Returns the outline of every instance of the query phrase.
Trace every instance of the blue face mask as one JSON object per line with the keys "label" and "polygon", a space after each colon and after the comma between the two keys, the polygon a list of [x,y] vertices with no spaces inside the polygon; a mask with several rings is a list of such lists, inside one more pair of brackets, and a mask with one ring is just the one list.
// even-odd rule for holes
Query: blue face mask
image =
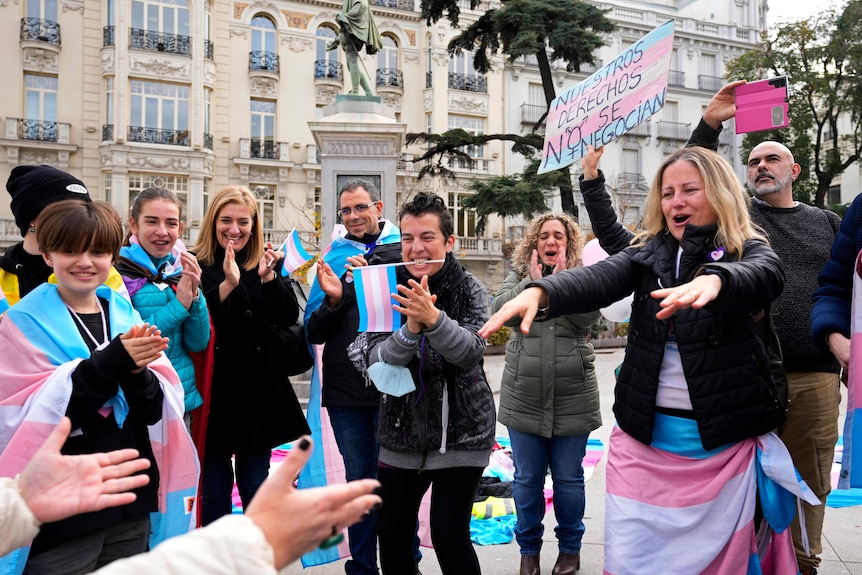
{"label": "blue face mask", "polygon": [[367,370],[368,374],[375,386],[380,392],[397,397],[401,397],[415,390],[416,388],[410,371],[407,367],[388,364],[383,361],[380,355],[380,350],[378,347],[378,357],[379,361],[371,365]]}

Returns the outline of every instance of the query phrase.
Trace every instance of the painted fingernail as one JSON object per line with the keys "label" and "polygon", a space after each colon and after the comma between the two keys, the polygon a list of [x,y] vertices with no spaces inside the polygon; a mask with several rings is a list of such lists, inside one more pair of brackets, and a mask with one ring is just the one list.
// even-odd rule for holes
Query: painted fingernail
{"label": "painted fingernail", "polygon": [[343,541],[344,537],[343,533],[338,533],[337,535],[327,538],[318,546],[322,549],[327,549],[333,547],[337,545]]}
{"label": "painted fingernail", "polygon": [[375,510],[378,510],[383,507],[383,501],[381,500],[377,502],[371,507]]}
{"label": "painted fingernail", "polygon": [[310,446],[310,441],[306,438],[302,438],[298,444],[299,449],[306,451]]}

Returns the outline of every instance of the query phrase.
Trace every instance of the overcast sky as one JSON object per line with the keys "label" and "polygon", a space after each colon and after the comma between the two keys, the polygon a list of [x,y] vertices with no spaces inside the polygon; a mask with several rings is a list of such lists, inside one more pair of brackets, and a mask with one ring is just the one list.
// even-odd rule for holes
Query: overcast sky
{"label": "overcast sky", "polygon": [[844,6],[847,0],[769,0],[768,21],[770,26],[778,22],[785,21],[793,21],[806,18],[821,11],[831,6]]}

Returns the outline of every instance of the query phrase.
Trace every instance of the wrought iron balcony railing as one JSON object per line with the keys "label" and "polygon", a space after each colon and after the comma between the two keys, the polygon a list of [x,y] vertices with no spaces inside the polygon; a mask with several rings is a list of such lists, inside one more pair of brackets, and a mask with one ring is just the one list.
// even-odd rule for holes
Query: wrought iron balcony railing
{"label": "wrought iron balcony railing", "polygon": [[322,60],[317,60],[315,63],[314,79],[327,79],[343,81],[342,64],[336,61]]}
{"label": "wrought iron balcony railing", "polygon": [[408,11],[414,11],[414,0],[373,0],[369,3],[376,6]]}
{"label": "wrought iron balcony railing", "polygon": [[278,155],[279,147],[277,142],[270,140],[251,139],[250,144],[250,155],[252,158],[267,159],[277,159]]}
{"label": "wrought iron balcony railing", "polygon": [[539,121],[548,109],[547,106],[524,103],[521,106],[521,123],[533,125]]}
{"label": "wrought iron balcony railing", "polygon": [[426,78],[425,87],[427,88],[431,88],[433,84],[433,72],[429,71],[427,72],[426,73]]}
{"label": "wrought iron balcony railing", "polygon": [[60,25],[52,21],[35,18],[26,17],[21,19],[20,40],[33,40],[45,42],[55,45],[60,46],[61,42],[60,33]]}
{"label": "wrought iron balcony railing", "polygon": [[401,71],[397,69],[384,68],[382,69],[378,69],[376,73],[376,86],[378,87],[403,88],[403,76]]}
{"label": "wrought iron balcony railing", "polygon": [[150,31],[134,28],[130,28],[129,47],[143,50],[163,52],[185,55],[190,55],[191,51],[191,37],[177,34],[166,34],[154,31]]}
{"label": "wrought iron balcony railing", "polygon": [[213,42],[209,40],[204,40],[204,58],[209,60],[213,60],[214,52],[214,47]]}
{"label": "wrought iron balcony railing", "polygon": [[249,53],[249,71],[269,71],[278,74],[280,68],[278,55],[270,52],[256,50]]}
{"label": "wrought iron balcony railing", "polygon": [[52,142],[58,141],[58,123],[53,121],[46,121],[30,119],[17,119],[17,134],[19,139]]}
{"label": "wrought iron balcony railing", "polygon": [[487,85],[485,76],[477,75],[471,75],[460,73],[449,72],[448,77],[448,88],[477,92],[487,93]]}
{"label": "wrought iron balcony railing", "polygon": [[682,87],[686,86],[685,85],[685,74],[683,71],[673,70],[669,70],[668,83],[670,85]]}
{"label": "wrought iron balcony railing", "polygon": [[204,133],[204,148],[207,149],[212,150],[213,148],[213,135],[208,133]]}
{"label": "wrought iron balcony railing", "polygon": [[663,121],[657,121],[657,137],[660,139],[664,139],[680,141],[684,142],[687,141],[691,133],[690,123],[683,123]]}
{"label": "wrought iron balcony railing", "polygon": [[724,84],[724,80],[720,77],[702,75],[698,75],[698,89],[713,92],[718,91]]}
{"label": "wrought iron balcony railing", "polygon": [[102,141],[113,141],[113,128],[114,128],[113,124],[107,124],[102,126]]}
{"label": "wrought iron balcony railing", "polygon": [[128,140],[131,142],[137,142],[185,146],[190,146],[189,130],[171,130],[134,126],[129,126],[128,131]]}
{"label": "wrought iron balcony railing", "polygon": [[103,26],[103,47],[111,46],[115,46],[115,27],[111,25],[112,26]]}

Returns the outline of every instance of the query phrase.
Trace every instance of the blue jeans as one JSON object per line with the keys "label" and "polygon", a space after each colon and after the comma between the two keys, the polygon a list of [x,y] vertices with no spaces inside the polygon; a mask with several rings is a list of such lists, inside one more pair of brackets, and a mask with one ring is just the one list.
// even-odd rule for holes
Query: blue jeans
{"label": "blue jeans", "polygon": [[[328,411],[336,442],[344,462],[346,481],[367,478],[376,479],[379,448],[377,437],[378,408],[328,407]],[[348,541],[352,558],[345,563],[345,571],[346,575],[374,575],[378,574],[376,545],[377,535],[375,527],[376,512],[372,509],[366,518],[348,528]]]}
{"label": "blue jeans", "polygon": [[545,509],[545,500],[543,490],[547,470],[550,465],[554,492],[553,502],[557,523],[555,530],[560,552],[579,555],[584,532],[585,490],[582,462],[585,454],[588,434],[572,436],[553,436],[549,438],[522,432],[509,428],[514,466],[513,492],[517,514],[515,534],[522,555],[538,555],[541,550]]}
{"label": "blue jeans", "polygon": [[231,455],[235,457],[236,482],[244,510],[269,474],[271,450],[255,452],[234,453],[206,450],[202,472],[201,517],[202,525],[208,525],[219,518],[232,512],[232,491],[234,483],[234,469],[231,464]]}

